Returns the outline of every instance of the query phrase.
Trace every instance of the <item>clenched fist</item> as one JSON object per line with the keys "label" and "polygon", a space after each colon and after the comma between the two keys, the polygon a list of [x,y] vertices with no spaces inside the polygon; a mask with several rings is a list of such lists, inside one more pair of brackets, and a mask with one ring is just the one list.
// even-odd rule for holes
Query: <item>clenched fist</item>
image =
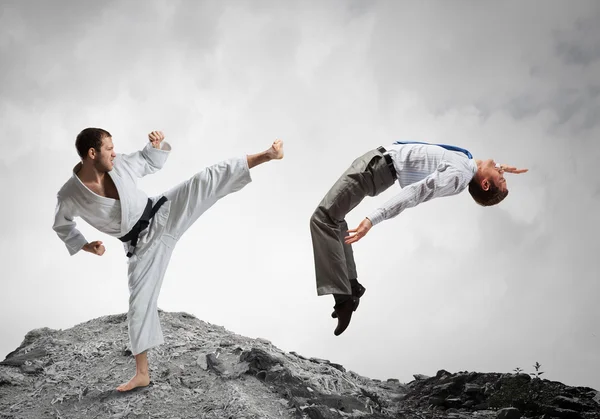
{"label": "clenched fist", "polygon": [[148,133],[149,140],[154,148],[160,149],[161,145],[161,142],[164,140],[165,136],[163,132],[161,131],[152,131],[149,135]]}
{"label": "clenched fist", "polygon": [[105,247],[103,245],[101,241],[96,241],[85,244],[82,248],[83,250],[97,255],[101,256],[103,255],[105,251]]}

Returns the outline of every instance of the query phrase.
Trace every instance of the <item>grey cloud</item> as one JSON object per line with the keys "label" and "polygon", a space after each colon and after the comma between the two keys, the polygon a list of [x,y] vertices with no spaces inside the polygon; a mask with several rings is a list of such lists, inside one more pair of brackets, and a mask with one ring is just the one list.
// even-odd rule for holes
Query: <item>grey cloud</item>
{"label": "grey cloud", "polygon": [[585,109],[590,109],[586,104],[590,104],[588,91],[587,88],[582,89],[568,88],[559,88],[552,97],[550,107],[556,110],[558,118],[557,123],[560,124],[566,123],[578,113]]}
{"label": "grey cloud", "polygon": [[346,6],[349,13],[352,17],[360,17],[364,16],[370,12],[375,7],[376,3],[368,2],[360,0],[350,0],[340,5]]}
{"label": "grey cloud", "polygon": [[521,119],[536,115],[542,108],[539,102],[534,100],[534,98],[529,94],[522,94],[510,99],[506,105],[506,109],[513,118],[517,119]]}
{"label": "grey cloud", "polygon": [[567,64],[575,64],[587,66],[600,58],[600,44],[586,48],[574,43],[568,42],[559,42],[556,47],[558,55],[562,57]]}
{"label": "grey cloud", "polygon": [[567,30],[555,33],[555,47],[557,55],[567,64],[579,66],[587,66],[595,62],[600,59],[600,28],[599,24],[600,18],[600,7],[596,4],[595,10],[590,11],[590,15],[577,19],[571,27]]}
{"label": "grey cloud", "polygon": [[[402,91],[410,91],[424,100],[430,111],[439,116],[453,109],[476,104],[483,122],[493,112],[506,111],[516,119],[531,117],[543,110],[555,111],[558,126],[570,121],[571,133],[592,128],[599,110],[597,102],[591,100],[589,92],[598,86],[597,70],[588,65],[596,60],[600,47],[600,27],[593,23],[598,21],[598,7],[593,3],[580,2],[567,12],[557,3],[545,3],[544,23],[551,22],[564,29],[560,31],[549,29],[553,25],[533,27],[524,10],[520,13],[507,3],[463,10],[464,14],[457,14],[453,7],[437,4],[434,11],[424,6],[401,3],[379,4],[378,17],[381,24],[373,29],[371,56],[380,96],[384,102],[389,98],[395,98]],[[423,28],[439,27],[441,33],[459,21],[463,29],[435,37]],[[572,65],[582,60],[588,66],[582,71]],[[395,39],[394,49],[383,39]],[[410,19],[413,14],[422,18],[418,21]],[[536,3],[529,3],[527,7],[536,9]],[[577,15],[591,16],[582,20]],[[510,28],[505,25],[510,20]]]}
{"label": "grey cloud", "polygon": [[574,122],[569,126],[572,133],[578,132],[581,130],[589,130],[595,127],[600,121],[600,100],[598,100],[598,85],[578,87],[558,87],[554,90],[550,92],[544,97],[535,97],[529,93],[525,93],[512,98],[506,103],[504,107],[511,116],[518,120],[535,116],[540,112],[546,109],[552,110],[556,115],[556,126],[564,125],[570,121]]}
{"label": "grey cloud", "polygon": [[60,78],[68,73],[56,73],[57,67],[73,68],[73,62],[68,61],[69,55],[80,40],[84,37],[88,28],[98,24],[104,9],[111,6],[111,2],[86,2],[68,1],[46,2],[28,2],[10,1],[4,3],[0,23],[6,41],[0,45],[0,50],[6,64],[0,70],[0,92],[3,101],[11,100],[15,104],[30,105],[32,101],[50,97],[60,91],[61,87],[52,82],[53,73]]}
{"label": "grey cloud", "polygon": [[[141,96],[148,86],[140,87],[139,82],[147,76],[153,77],[157,86],[161,85],[161,68],[167,63],[174,60],[174,55],[182,55],[184,65],[197,66],[195,55],[202,57],[202,51],[211,48],[215,42],[215,32],[220,15],[225,7],[222,2],[179,3],[174,10],[159,2],[147,2],[143,8],[136,2],[76,2],[76,1],[29,3],[11,2],[0,18],[0,22],[9,39],[1,48],[2,55],[11,64],[0,69],[2,99],[18,106],[31,107],[44,101],[59,97],[66,104],[72,101],[81,106],[92,101],[110,101],[123,91],[124,85],[135,95]],[[164,24],[167,33],[178,36],[166,38],[162,36]]]}

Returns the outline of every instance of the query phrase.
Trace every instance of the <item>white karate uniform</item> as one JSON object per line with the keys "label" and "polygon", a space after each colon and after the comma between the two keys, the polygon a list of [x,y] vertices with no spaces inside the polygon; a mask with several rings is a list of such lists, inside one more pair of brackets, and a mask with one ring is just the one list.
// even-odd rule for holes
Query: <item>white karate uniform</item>
{"label": "white karate uniform", "polygon": [[[130,297],[128,317],[129,333],[132,353],[136,355],[163,343],[164,339],[159,321],[157,303],[162,281],[175,245],[185,231],[209,208],[222,197],[239,190],[252,181],[246,156],[228,159],[208,167],[163,194],[151,198],[153,206],[162,195],[168,199],[155,214],[148,227],[140,235],[133,256],[127,259]],[[76,227],[75,217],[79,217],[100,231],[118,238],[126,235],[141,217],[147,204],[148,196],[137,187],[137,179],[160,170],[165,163],[171,149],[169,144],[163,140],[160,149],[154,149],[149,142],[142,150],[129,154],[118,154],[113,161],[113,169],[108,173],[116,186],[120,200],[99,196],[84,185],[76,174],[81,164],[75,166],[71,177],[58,192],[53,229],[65,244],[70,254],[74,255],[88,242]],[[129,242],[123,244],[126,252],[131,249]]]}

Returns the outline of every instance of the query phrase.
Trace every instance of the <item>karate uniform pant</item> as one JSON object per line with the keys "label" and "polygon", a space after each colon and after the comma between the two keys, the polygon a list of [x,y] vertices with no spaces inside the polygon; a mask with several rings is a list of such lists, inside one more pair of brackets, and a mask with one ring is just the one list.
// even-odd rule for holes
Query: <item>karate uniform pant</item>
{"label": "karate uniform pant", "polygon": [[159,320],[157,303],[163,279],[175,245],[185,231],[207,210],[220,199],[233,192],[238,191],[252,181],[246,157],[226,160],[206,168],[180,184],[161,195],[152,198],[153,204],[163,195],[168,199],[160,208],[152,219],[149,226],[140,236],[134,255],[129,259],[128,270],[128,277],[130,296],[128,318],[129,334],[132,354],[136,355],[165,342]]}
{"label": "karate uniform pant", "polygon": [[368,152],[356,159],[329,190],[314,212],[310,220],[310,229],[313,247],[317,292],[318,296],[330,294],[344,294],[348,295],[352,293],[350,279],[357,279],[357,272],[351,244],[345,244],[345,237],[349,235],[345,216],[353,209],[367,196],[376,196],[394,184],[394,177],[381,152],[376,149]]}

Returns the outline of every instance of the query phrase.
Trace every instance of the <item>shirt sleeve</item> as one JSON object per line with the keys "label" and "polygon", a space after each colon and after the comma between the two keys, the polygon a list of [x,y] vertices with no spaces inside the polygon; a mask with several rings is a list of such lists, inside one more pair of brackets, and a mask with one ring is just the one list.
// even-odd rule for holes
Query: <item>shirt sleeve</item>
{"label": "shirt sleeve", "polygon": [[161,148],[156,150],[149,141],[142,150],[129,154],[121,154],[120,156],[130,169],[140,178],[156,172],[162,168],[166,162],[171,149],[171,147],[169,143],[163,140],[161,143]]}
{"label": "shirt sleeve", "polygon": [[463,184],[460,172],[447,166],[443,166],[420,181],[406,186],[395,196],[389,200],[382,206],[371,213],[367,217],[371,222],[373,226],[381,222],[395,217],[400,214],[404,210],[438,197],[454,195],[462,190],[461,185]]}
{"label": "shirt sleeve", "polygon": [[58,237],[64,242],[71,256],[79,252],[84,245],[87,244],[87,241],[81,232],[76,228],[76,224],[74,220],[74,217],[69,207],[68,203],[63,200],[59,196],[57,199],[57,203],[55,211],[55,217],[53,226],[53,230],[57,233]]}

